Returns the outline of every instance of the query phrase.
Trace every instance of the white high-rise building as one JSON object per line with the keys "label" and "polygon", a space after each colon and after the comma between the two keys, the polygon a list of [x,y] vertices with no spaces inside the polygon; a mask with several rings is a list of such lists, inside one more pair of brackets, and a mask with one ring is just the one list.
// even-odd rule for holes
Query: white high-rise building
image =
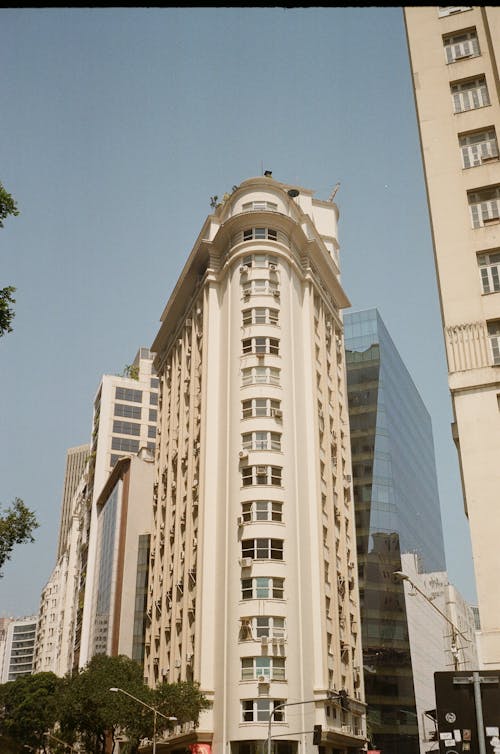
{"label": "white high-rise building", "polygon": [[199,682],[212,707],[202,714],[198,731],[179,731],[157,747],[162,753],[195,743],[214,754],[255,754],[263,745],[271,729],[273,751],[282,754],[313,752],[313,729],[316,725],[324,754],[352,751],[363,747],[365,736],[355,534],[341,308],[350,305],[340,283],[336,204],[315,199],[312,191],[282,184],[267,174],[235,186],[206,220],[162,316],[161,328],[152,346],[160,383],[160,397],[145,673],[151,685],[185,679]]}
{"label": "white high-rise building", "polygon": [[5,683],[9,681],[14,681],[19,677],[32,674],[38,620],[38,616],[28,616],[28,617],[10,619],[7,624],[3,648],[3,661],[1,683]]}
{"label": "white high-rise building", "polygon": [[500,170],[498,143],[500,123],[499,78],[498,62],[500,55],[500,8],[493,6],[413,6],[404,9],[434,246],[451,393],[455,418],[453,433],[459,453],[466,511],[469,520],[481,626],[479,657],[484,669],[500,668],[500,613],[496,591],[500,574],[500,508],[497,503],[500,475],[499,467],[500,435]]}

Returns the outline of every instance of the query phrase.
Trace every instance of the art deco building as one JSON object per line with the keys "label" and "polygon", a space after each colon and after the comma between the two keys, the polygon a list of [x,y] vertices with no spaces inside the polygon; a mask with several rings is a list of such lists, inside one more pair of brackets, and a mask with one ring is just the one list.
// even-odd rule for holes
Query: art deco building
{"label": "art deco building", "polygon": [[500,118],[498,61],[500,54],[500,8],[493,6],[415,7],[404,8],[434,247],[451,392],[455,418],[453,431],[460,458],[465,504],[470,526],[481,626],[479,660],[485,668],[500,668],[500,611],[496,594],[500,570],[500,507],[496,504],[500,482],[499,459],[500,445],[500,171],[498,144]]}
{"label": "art deco building", "polygon": [[212,704],[195,731],[186,731],[159,745],[159,751],[184,751],[186,744],[200,742],[217,754],[255,754],[265,743],[271,714],[273,750],[282,754],[313,751],[313,726],[322,725],[321,744],[325,754],[357,750],[364,744],[363,699],[355,534],[341,309],[349,304],[340,283],[336,205],[315,199],[312,191],[280,184],[268,174],[235,186],[206,220],[162,316],[162,324],[152,347],[160,383],[160,400],[145,671],[149,683],[194,679]]}

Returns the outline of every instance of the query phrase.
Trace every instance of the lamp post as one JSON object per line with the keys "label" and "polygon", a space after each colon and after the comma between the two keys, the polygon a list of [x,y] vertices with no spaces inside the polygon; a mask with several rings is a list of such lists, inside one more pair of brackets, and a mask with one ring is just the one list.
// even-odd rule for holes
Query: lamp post
{"label": "lamp post", "polygon": [[273,719],[275,712],[287,706],[293,706],[325,701],[331,701],[336,698],[334,693],[329,696],[322,699],[316,699],[294,702],[285,702],[274,706],[269,715],[268,726],[267,749],[267,754],[271,754],[271,727]]}
{"label": "lamp post", "polygon": [[153,712],[153,727],[152,750],[152,754],[156,754],[156,738],[157,718],[157,714],[164,718],[168,721],[177,721],[177,718],[173,716],[167,716],[162,713],[156,708],[148,704],[126,691],[117,687],[113,687],[108,690],[111,692],[120,692],[133,699],[133,700],[147,708]]}
{"label": "lamp post", "polygon": [[407,581],[440,615],[451,627],[451,651],[454,663],[454,670],[459,670],[459,664],[457,639],[459,635],[465,643],[469,643],[470,641],[455,625],[427,596],[413,581],[408,575],[400,571],[396,571],[392,573],[399,581]]}

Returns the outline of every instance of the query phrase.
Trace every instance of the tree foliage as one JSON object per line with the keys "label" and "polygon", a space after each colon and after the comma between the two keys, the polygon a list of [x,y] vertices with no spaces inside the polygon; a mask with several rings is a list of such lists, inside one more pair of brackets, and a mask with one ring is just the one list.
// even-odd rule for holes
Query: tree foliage
{"label": "tree foliage", "polygon": [[6,561],[10,559],[14,545],[34,541],[32,533],[39,525],[35,515],[24,503],[21,499],[16,497],[10,507],[6,509],[4,513],[0,514],[0,577],[2,576],[1,571]]}
{"label": "tree foliage", "polygon": [[[0,289],[0,338],[6,333],[12,331],[11,324],[15,314],[12,306],[15,302],[13,295],[16,289],[12,286],[8,286]],[[0,228],[4,228],[4,221],[9,215],[16,216],[20,214],[15,201],[0,182]]]}
{"label": "tree foliage", "polygon": [[[65,682],[52,673],[44,673],[22,676],[13,681],[0,685],[0,734],[21,747],[27,744],[35,749],[44,747],[44,733],[54,727],[59,715],[61,702],[61,693]],[[27,748],[19,750],[26,752]]]}

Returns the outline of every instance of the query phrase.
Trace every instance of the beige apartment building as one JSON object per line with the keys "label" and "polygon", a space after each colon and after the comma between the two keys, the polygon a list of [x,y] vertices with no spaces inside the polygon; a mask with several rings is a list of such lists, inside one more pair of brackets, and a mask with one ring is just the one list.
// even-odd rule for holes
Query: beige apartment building
{"label": "beige apartment building", "polygon": [[356,544],[341,308],[350,305],[340,283],[337,231],[338,209],[332,201],[317,200],[309,190],[279,183],[269,173],[234,186],[205,222],[161,318],[161,326],[152,348],[160,383],[159,415],[144,673],[151,685],[187,679],[199,682],[212,707],[203,713],[197,730],[179,729],[157,745],[160,752],[184,751],[187,744],[218,754],[254,754],[261,751],[271,730],[273,751],[279,754],[314,752],[313,728],[319,724],[323,754],[357,751],[365,745],[364,700],[359,622]]}
{"label": "beige apartment building", "polygon": [[473,6],[423,7],[404,8],[434,247],[449,374],[449,382],[455,417],[453,432],[459,453],[466,510],[470,525],[481,627],[479,642],[479,661],[484,668],[500,668],[500,610],[497,593],[500,570],[500,508],[497,503],[500,480],[500,170],[498,146],[500,119],[498,58],[500,54],[500,8]]}

